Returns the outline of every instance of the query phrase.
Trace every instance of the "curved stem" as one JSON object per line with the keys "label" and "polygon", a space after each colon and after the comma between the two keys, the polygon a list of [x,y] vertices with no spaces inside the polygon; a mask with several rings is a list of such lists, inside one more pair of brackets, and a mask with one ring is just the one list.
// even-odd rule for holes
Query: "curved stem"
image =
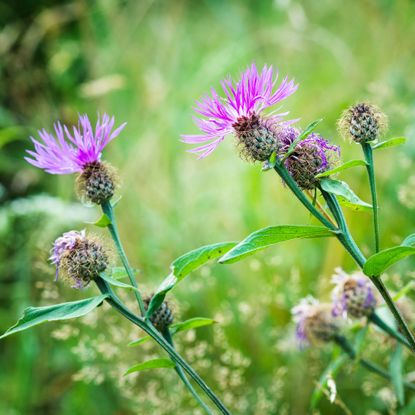
{"label": "curved stem", "polygon": [[323,216],[309,200],[300,189],[284,166],[278,162],[277,162],[274,168],[283,181],[290,189],[294,193],[297,198],[310,212],[314,216],[323,224],[328,228],[332,230],[336,230],[336,228],[328,219]]}
{"label": "curved stem", "polygon": [[106,281],[98,277],[95,281],[98,287],[102,293],[110,294],[105,301],[106,301],[127,319],[139,327],[152,338],[159,346],[163,348],[174,362],[182,367],[187,374],[195,381],[217,407],[222,414],[228,415],[232,414],[229,411],[198,374],[164,338],[152,325],[147,324],[145,320],[141,317],[136,316],[123,305]]}
{"label": "curved stem", "polygon": [[402,334],[391,327],[375,312],[373,312],[369,317],[370,321],[377,326],[382,330],[403,344],[411,350],[411,346],[406,338]]}
{"label": "curved stem", "polygon": [[362,143],[362,148],[365,158],[367,164],[366,168],[367,168],[371,193],[373,214],[374,229],[375,243],[375,252],[379,252],[380,248],[379,228],[378,215],[378,207],[376,186],[376,182],[375,178],[374,169],[373,150],[370,143]]}
{"label": "curved stem", "polygon": [[[175,370],[182,381],[187,388],[199,404],[208,415],[212,415],[212,413],[210,409],[203,401],[187,378],[186,375],[183,370],[180,366],[176,364],[175,369]],[[166,330],[162,332],[162,334],[166,341],[174,348],[174,343],[169,329],[167,328]]]}
{"label": "curved stem", "polygon": [[144,316],[145,314],[145,306],[140,293],[138,290],[138,285],[135,278],[134,273],[130,265],[120,239],[118,230],[114,214],[113,208],[110,201],[105,201],[101,206],[103,212],[108,218],[110,222],[108,225],[108,228],[117,250],[127,274],[130,282],[132,286],[136,288],[134,292],[140,311],[141,315]]}
{"label": "curved stem", "polygon": [[[348,356],[353,360],[357,360],[360,365],[370,371],[388,380],[391,380],[391,376],[388,371],[376,364],[368,360],[361,358],[359,358],[357,354],[352,345],[348,342],[346,338],[342,336],[337,336],[333,339],[335,343],[337,343]],[[415,390],[415,384],[406,381],[402,383],[409,389]]]}

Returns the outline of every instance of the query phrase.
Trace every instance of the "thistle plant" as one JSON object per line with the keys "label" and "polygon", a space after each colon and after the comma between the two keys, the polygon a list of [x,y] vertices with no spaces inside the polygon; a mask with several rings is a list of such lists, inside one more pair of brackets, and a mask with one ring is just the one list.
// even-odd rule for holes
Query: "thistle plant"
{"label": "thistle plant", "polygon": [[[212,89],[212,95],[198,102],[195,109],[200,117],[195,120],[201,131],[200,135],[183,135],[182,140],[187,143],[209,143],[188,151],[199,153],[201,159],[210,154],[228,134],[236,136],[237,145],[243,147],[242,156],[250,161],[263,163],[263,171],[274,170],[298,200],[322,226],[308,225],[275,225],[255,231],[219,259],[222,264],[237,262],[258,251],[283,241],[300,238],[335,237],[360,268],[360,272],[337,282],[334,307],[327,304],[300,304],[294,311],[297,327],[297,333],[303,341],[334,340],[341,345],[351,358],[357,354],[343,336],[337,334],[338,327],[336,321],[340,316],[359,317],[363,316],[415,353],[415,341],[413,333],[382,280],[382,274],[390,266],[415,252],[413,235],[408,236],[401,245],[380,251],[380,238],[373,152],[375,150],[401,144],[406,140],[399,138],[394,138],[384,141],[379,141],[386,129],[386,116],[375,106],[363,102],[347,109],[338,123],[340,132],[362,146],[364,160],[353,160],[340,164],[340,147],[331,143],[315,131],[322,119],[316,120],[303,129],[295,125],[295,120],[287,121],[281,118],[289,113],[281,112],[276,116],[265,111],[295,92],[297,85],[285,78],[282,84],[274,91],[276,84],[276,71],[266,65],[261,72],[253,65],[235,82],[230,79],[221,82],[225,95],[221,97]],[[342,210],[342,205],[373,214],[375,250],[367,259],[354,239]],[[355,194],[347,183],[333,178],[351,167],[366,166],[371,192],[371,203],[364,202]],[[377,292],[394,317],[399,331],[386,322],[376,311]],[[385,377],[390,376],[382,369],[364,361],[363,366]]]}
{"label": "thistle plant", "polygon": [[[228,409],[190,365],[174,348],[173,336],[182,331],[214,323],[212,319],[196,318],[173,324],[174,318],[172,310],[164,298],[169,290],[192,271],[211,259],[220,256],[236,244],[234,243],[222,243],[200,248],[186,254],[173,261],[170,273],[153,296],[144,298],[136,280],[135,274],[123,248],[115,218],[113,197],[117,188],[115,169],[108,163],[101,160],[103,150],[125,128],[125,123],[114,129],[115,119],[105,114],[99,116],[94,129],[87,115],[80,115],[78,125],[70,127],[57,122],[54,127],[54,134],[44,130],[39,131],[40,140],[32,137],[34,150],[28,150],[27,162],[49,173],[58,175],[77,173],[76,186],[77,193],[81,200],[92,206],[97,205],[102,209],[102,217],[94,224],[99,227],[107,228],[124,269],[121,277],[128,277],[129,283],[121,282],[117,266],[112,268],[113,260],[112,250],[106,243],[89,231],[70,230],[55,240],[49,261],[56,267],[56,280],[67,281],[72,288],[83,290],[94,282],[101,294],[97,296],[78,301],[37,308],[31,307],[25,310],[23,317],[0,337],[0,339],[47,321],[62,320],[83,316],[105,302],[140,329],[167,353],[168,358],[155,359],[132,366],[126,374],[153,368],[173,368],[185,386],[206,414],[213,414],[212,409],[204,400],[195,388],[196,384],[221,414],[230,414]],[[139,312],[131,311],[115,292],[116,288],[134,292]],[[139,339],[130,345],[139,345],[143,341]]]}

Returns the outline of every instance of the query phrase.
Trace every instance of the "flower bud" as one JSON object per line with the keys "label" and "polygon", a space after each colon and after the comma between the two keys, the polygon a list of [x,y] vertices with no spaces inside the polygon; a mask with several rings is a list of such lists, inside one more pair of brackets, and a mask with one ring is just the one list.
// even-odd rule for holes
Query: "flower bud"
{"label": "flower bud", "polygon": [[109,257],[108,253],[100,243],[93,238],[86,237],[85,230],[80,232],[76,231],[67,232],[55,240],[50,261],[56,265],[56,279],[60,273],[64,278],[70,282],[72,288],[81,289],[85,287],[102,272],[108,267],[109,261]]}
{"label": "flower bud", "polygon": [[240,149],[241,156],[249,161],[264,161],[268,160],[272,153],[277,150],[277,138],[274,130],[271,124],[265,120],[262,119],[257,115],[253,113],[247,116],[241,116],[233,125]]}
{"label": "flower bud", "polygon": [[[313,190],[317,185],[319,180],[314,176],[328,170],[332,167],[333,159],[333,155],[340,152],[338,147],[330,144],[322,137],[316,133],[312,133],[306,138],[297,143],[292,152],[285,161],[285,166],[294,180],[301,189],[308,190]],[[277,135],[280,145],[279,156],[284,157],[291,145],[300,134],[298,129],[291,127],[286,127],[277,131]]]}
{"label": "flower bud", "polygon": [[357,143],[364,143],[377,140],[387,128],[387,116],[375,106],[364,102],[350,107],[343,114],[338,123],[338,128],[341,135],[348,138]]}
{"label": "flower bud", "polygon": [[320,303],[312,297],[307,297],[300,302],[301,303],[292,309],[293,320],[297,323],[296,332],[296,336],[299,343],[303,345],[303,344],[328,342],[332,340],[340,333],[341,321],[331,313],[331,304]]}
{"label": "flower bud", "polygon": [[77,182],[78,193],[80,196],[81,200],[86,200],[96,204],[102,204],[102,203],[110,200],[114,194],[116,186],[115,179],[115,169],[107,163],[99,161],[91,163],[85,165],[82,172],[78,177]]}
{"label": "flower bud", "polygon": [[338,316],[360,318],[371,315],[374,311],[377,303],[377,301],[371,282],[360,272],[356,272],[350,275],[346,274],[342,269],[337,269],[332,281],[336,284],[333,293],[333,315]]}
{"label": "flower bud", "polygon": [[[174,318],[173,313],[167,301],[163,301],[163,302],[158,309],[154,311],[150,318],[150,320],[154,327],[161,332],[167,329],[173,322]],[[151,300],[151,296],[144,299],[145,308],[147,309]]]}

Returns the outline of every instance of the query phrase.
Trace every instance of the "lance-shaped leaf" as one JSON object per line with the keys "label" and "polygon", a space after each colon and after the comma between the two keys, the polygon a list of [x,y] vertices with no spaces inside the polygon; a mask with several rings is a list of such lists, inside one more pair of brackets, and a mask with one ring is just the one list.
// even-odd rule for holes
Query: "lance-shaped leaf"
{"label": "lance-shaped leaf", "polygon": [[223,242],[201,247],[187,253],[176,259],[171,265],[171,271],[170,275],[166,277],[156,291],[150,302],[146,313],[146,317],[149,318],[161,305],[168,291],[170,291],[173,287],[190,273],[210,260],[215,259],[227,252],[230,249],[237,244],[234,242]]}
{"label": "lance-shaped leaf", "polygon": [[[202,327],[214,324],[215,322],[213,319],[200,317],[196,317],[185,321],[172,324],[169,329],[172,336],[180,332]],[[128,346],[133,347],[140,345],[146,342],[152,338],[149,336],[145,336],[129,343]]]}
{"label": "lance-shaped leaf", "polygon": [[360,160],[356,159],[358,160],[352,160],[345,163],[332,169],[326,171],[318,174],[314,177],[319,178],[326,177],[343,171],[357,166],[367,166],[367,164],[364,160]]}
{"label": "lance-shaped leaf", "polygon": [[372,146],[373,149],[383,149],[397,146],[405,143],[406,142],[406,138],[404,137],[396,137],[378,143]]}
{"label": "lance-shaped leaf", "polygon": [[100,218],[95,222],[91,223],[92,224],[98,227],[100,227],[104,228],[111,224],[111,220],[110,219],[106,214],[102,214]]}
{"label": "lance-shaped leaf", "polygon": [[356,210],[371,210],[373,206],[361,200],[351,189],[348,184],[342,181],[331,179],[325,178],[320,181],[321,188],[329,193],[335,194],[337,196],[340,203],[346,206]]}
{"label": "lance-shaped leaf", "polygon": [[160,368],[174,368],[176,364],[172,361],[168,359],[164,358],[157,358],[138,364],[137,364],[128,369],[126,373],[123,375],[127,375],[132,373],[141,371],[146,370]]}
{"label": "lance-shaped leaf", "polygon": [[363,270],[366,275],[371,276],[378,276],[382,274],[385,270],[397,262],[407,257],[415,254],[415,247],[409,246],[398,246],[390,248],[381,251],[369,257],[364,265]]}
{"label": "lance-shaped leaf", "polygon": [[301,225],[282,225],[280,226],[271,226],[254,232],[242,241],[223,256],[219,260],[220,263],[234,263],[260,250],[281,242],[294,239],[307,238],[313,238],[334,236],[336,233],[325,227]]}
{"label": "lance-shaped leaf", "polygon": [[113,278],[105,273],[104,272],[100,274],[100,276],[101,278],[110,284],[116,287],[128,289],[140,292],[139,291],[138,289],[131,285],[118,280],[118,279]]}
{"label": "lance-shaped leaf", "polygon": [[78,301],[64,303],[50,306],[40,307],[30,307],[24,310],[23,317],[12,327],[7,330],[0,338],[0,339],[10,335],[27,329],[46,322],[70,319],[80,317],[85,315],[100,305],[108,295],[106,294]]}
{"label": "lance-shaped leaf", "polygon": [[398,343],[395,347],[395,349],[392,354],[389,366],[389,369],[391,377],[392,384],[398,401],[401,406],[404,404],[404,390],[403,367],[403,349],[402,345]]}

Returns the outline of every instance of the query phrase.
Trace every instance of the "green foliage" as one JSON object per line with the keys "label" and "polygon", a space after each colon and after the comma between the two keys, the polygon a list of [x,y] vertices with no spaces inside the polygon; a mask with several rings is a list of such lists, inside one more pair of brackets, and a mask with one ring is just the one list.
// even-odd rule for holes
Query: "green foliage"
{"label": "green foliage", "polygon": [[71,319],[81,317],[87,314],[91,311],[100,306],[107,296],[108,295],[99,295],[99,296],[77,301],[42,307],[29,307],[25,310],[22,318],[13,326],[7,330],[4,334],[0,336],[0,339],[43,323],[53,321],[57,321]]}
{"label": "green foliage", "polygon": [[342,172],[353,167],[360,166],[366,166],[367,164],[364,160],[360,160],[356,159],[358,160],[351,160],[346,162],[341,165],[334,168],[318,174],[317,173],[316,178],[318,178],[327,177],[334,174]]}
{"label": "green foliage", "polygon": [[137,364],[129,368],[125,374],[126,375],[137,372],[145,370],[161,368],[174,368],[176,364],[169,359],[163,358],[156,358],[158,359],[154,359],[138,364]]}
{"label": "green foliage", "polygon": [[364,273],[369,276],[379,276],[391,266],[397,262],[410,256],[415,254],[415,247],[403,246],[398,246],[390,248],[381,251],[369,257],[363,268]]}
{"label": "green foliage", "polygon": [[236,245],[234,242],[224,242],[200,247],[185,254],[173,261],[170,267],[172,273],[167,277],[166,277],[156,291],[150,302],[145,316],[150,317],[158,307],[159,308],[168,292],[175,287],[175,285],[183,279],[190,273],[206,263],[207,262],[220,256]]}
{"label": "green foliage", "polygon": [[354,210],[361,211],[371,211],[373,206],[363,201],[352,191],[350,187],[346,182],[332,179],[324,178],[320,182],[322,189],[337,196],[340,204],[350,208]]}
{"label": "green foliage", "polygon": [[401,344],[397,344],[394,351],[391,356],[389,368],[393,387],[398,401],[400,406],[404,405],[404,395],[405,389],[404,391],[403,366],[403,347]]}
{"label": "green foliage", "polygon": [[227,263],[233,263],[243,259],[248,256],[253,254],[258,251],[278,243],[294,239],[328,237],[336,235],[327,228],[319,226],[291,225],[283,225],[279,226],[273,226],[258,230],[253,233],[246,238],[233,248],[226,254],[220,258],[219,262],[224,264]]}
{"label": "green foliage", "polygon": [[398,146],[403,144],[406,142],[406,138],[404,137],[397,137],[382,141],[372,146],[372,147],[374,150],[379,149],[383,149]]}

